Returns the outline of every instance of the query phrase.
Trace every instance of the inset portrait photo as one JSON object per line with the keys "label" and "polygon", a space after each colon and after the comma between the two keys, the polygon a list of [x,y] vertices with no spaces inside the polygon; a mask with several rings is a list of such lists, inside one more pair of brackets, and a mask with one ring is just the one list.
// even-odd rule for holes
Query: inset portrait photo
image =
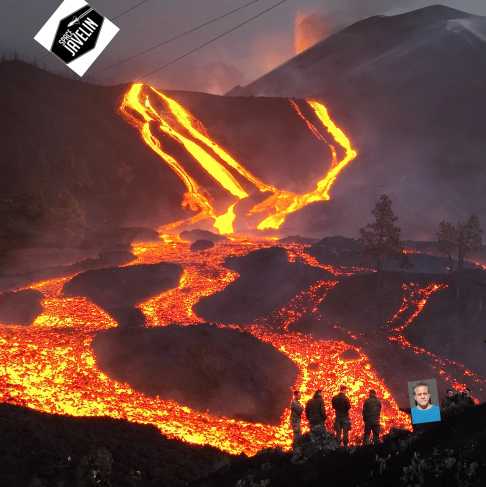
{"label": "inset portrait photo", "polygon": [[438,396],[437,384],[435,379],[424,379],[408,382],[408,388],[411,410],[412,424],[417,424],[437,422],[441,421],[441,417]]}

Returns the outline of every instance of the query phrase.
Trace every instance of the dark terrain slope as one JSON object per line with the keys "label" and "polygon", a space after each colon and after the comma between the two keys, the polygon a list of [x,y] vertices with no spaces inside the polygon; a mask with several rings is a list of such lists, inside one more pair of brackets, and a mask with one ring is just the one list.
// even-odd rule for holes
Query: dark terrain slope
{"label": "dark terrain slope", "polygon": [[[213,448],[193,446],[174,440],[167,439],[153,426],[135,424],[109,418],[79,418],[46,414],[6,404],[0,404],[0,457],[2,461],[0,472],[0,486],[5,487],[42,487],[55,486],[84,487],[97,484],[87,482],[96,466],[89,461],[100,451],[107,450],[112,459],[110,479],[112,487],[138,487],[182,486],[193,480],[205,476],[226,461],[227,455]],[[140,470],[140,477],[134,473]]]}
{"label": "dark terrain slope", "polygon": [[[6,211],[16,206],[18,213],[24,217],[24,228],[17,229],[28,233],[31,229],[29,224],[40,219],[44,225],[42,229],[46,231],[56,226],[62,229],[64,213],[60,210],[65,207],[74,212],[80,207],[87,224],[105,225],[111,228],[117,224],[133,221],[141,222],[166,221],[178,205],[179,195],[183,188],[178,180],[140,140],[137,132],[118,115],[117,110],[126,86],[102,87],[60,77],[19,61],[0,62],[0,91],[2,147],[0,191],[4,205],[2,209]],[[47,207],[59,208],[58,212],[51,212],[44,218]]]}
{"label": "dark terrain slope", "polygon": [[338,485],[344,487],[406,487],[410,486],[451,487],[482,487],[486,481],[486,405],[481,405],[467,410],[421,433],[411,433],[403,431],[394,431],[376,448],[369,446],[348,450],[322,451],[311,447],[308,455],[293,457],[292,453],[270,450],[264,451],[252,458],[238,458],[207,478],[190,484],[199,487],[243,486],[248,487],[264,486],[275,487],[314,487],[320,485]]}
{"label": "dark terrain slope", "polygon": [[11,292],[0,293],[0,322],[6,324],[13,324],[30,325],[42,311],[43,307],[41,303],[43,296],[39,291],[30,289]]}
{"label": "dark terrain slope", "polygon": [[110,376],[122,382],[127,382],[134,388],[147,394],[177,401],[199,410],[235,418],[268,423],[278,423],[283,411],[288,404],[291,388],[296,378],[297,368],[289,359],[270,345],[264,343],[249,334],[207,325],[197,325],[128,330],[116,329],[98,334],[93,343],[98,365]]}
{"label": "dark terrain slope", "polygon": [[[382,266],[384,270],[401,272],[430,274],[434,273],[444,274],[451,265],[450,259],[439,253],[436,242],[422,242],[406,241],[401,244],[407,253],[383,258]],[[366,253],[363,245],[359,240],[340,236],[331,236],[314,243],[306,251],[321,263],[342,266],[352,266],[373,269],[376,265],[376,260],[370,255]],[[470,268],[475,267],[474,263],[466,261],[464,266]]]}
{"label": "dark terrain slope", "polygon": [[486,272],[470,270],[456,275],[449,280],[448,287],[432,297],[422,313],[411,327],[406,330],[405,336],[415,344],[425,348],[444,357],[461,362],[481,375],[486,376],[486,362],[485,358],[486,348]]}
{"label": "dark terrain slope", "polygon": [[107,312],[123,327],[136,327],[145,325],[145,319],[142,312],[135,305],[178,285],[182,272],[182,267],[176,264],[162,262],[157,264],[143,264],[124,267],[115,267],[90,270],[78,274],[65,284],[63,288],[63,296],[83,296],[88,298]]}
{"label": "dark terrain slope", "polygon": [[[0,105],[2,109],[0,128],[2,139],[0,193],[0,253],[14,246],[38,243],[61,246],[79,245],[86,237],[91,245],[96,238],[105,241],[110,232],[121,226],[145,225],[154,226],[180,218],[185,214],[180,205],[186,188],[166,164],[142,141],[137,129],[133,128],[119,113],[119,106],[129,85],[103,87],[60,77],[20,61],[2,61],[0,65]],[[212,138],[224,147],[241,163],[265,182],[296,191],[310,190],[328,166],[330,158],[329,148],[314,137],[286,99],[251,100],[194,93],[172,92],[168,94],[179,100],[203,122]],[[215,192],[217,201],[223,193],[217,184],[180,145],[163,135],[162,144],[195,178],[203,187]],[[258,190],[247,184],[235,173],[250,194]],[[295,167],[295,159],[300,161],[299,167]]]}
{"label": "dark terrain slope", "polygon": [[333,35],[266,75],[245,87],[234,90],[229,94],[243,96],[279,96],[316,97],[323,100],[357,147],[360,155],[340,177],[333,193],[334,198],[324,211],[318,206],[304,210],[288,221],[292,231],[299,217],[308,220],[307,228],[328,228],[329,233],[352,234],[366,220],[378,195],[387,192],[392,198],[406,235],[412,238],[430,237],[440,220],[463,218],[472,211],[484,216],[486,209],[486,200],[483,189],[486,184],[483,126],[482,122],[486,107],[484,92],[486,81],[486,19],[442,6],[434,6],[395,16],[376,16],[361,21]]}
{"label": "dark terrain slope", "polygon": [[313,283],[317,281],[331,278],[330,274],[318,268],[312,267],[302,263],[289,263],[285,249],[277,247],[255,251],[243,257],[230,258],[225,261],[225,266],[239,273],[239,278],[220,292],[202,299],[193,307],[196,313],[207,320],[226,323],[250,323],[257,318],[269,314],[278,308],[288,303],[296,294],[306,289]]}

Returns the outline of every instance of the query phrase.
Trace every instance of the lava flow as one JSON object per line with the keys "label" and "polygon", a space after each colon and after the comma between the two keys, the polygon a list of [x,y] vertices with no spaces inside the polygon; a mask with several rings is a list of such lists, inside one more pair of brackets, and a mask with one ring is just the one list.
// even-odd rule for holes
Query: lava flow
{"label": "lava flow", "polygon": [[[212,218],[214,227],[222,234],[233,233],[233,224],[236,218],[234,209],[237,202],[248,197],[247,187],[270,195],[247,211],[247,216],[260,215],[264,216],[256,225],[257,230],[277,229],[282,225],[288,215],[318,201],[326,201],[330,199],[330,191],[340,173],[358,155],[349,139],[340,128],[335,125],[324,105],[316,100],[308,100],[307,104],[316,119],[344,153],[343,159],[338,162],[336,148],[319,131],[313,122],[306,118],[296,101],[289,100],[293,109],[317,138],[328,145],[332,157],[331,166],[317,183],[313,191],[303,194],[281,190],[260,180],[210,137],[204,124],[173,98],[150,86],[136,83],[126,93],[119,110],[127,120],[138,129],[144,141],[180,178],[186,189],[182,206],[198,213],[189,219],[172,223],[171,230],[183,224]],[[202,188],[177,159],[164,148],[157,130],[166,137],[170,138],[183,148],[204,171],[228,194],[228,198],[235,198],[223,212],[217,210],[213,198],[208,193],[208,188]],[[226,204],[226,199],[216,206]]]}
{"label": "lava flow", "polygon": [[469,385],[464,382],[459,382],[457,378],[462,376],[464,380],[469,381],[477,385],[482,390],[486,389],[486,379],[478,374],[468,369],[462,364],[456,361],[442,357],[422,347],[412,344],[402,333],[412,324],[422,312],[427,303],[433,295],[448,287],[443,283],[432,283],[422,288],[416,283],[411,282],[402,286],[404,292],[401,306],[388,323],[391,330],[388,340],[406,350],[410,350],[417,355],[426,356],[429,362],[435,369],[441,378],[451,386],[458,390],[462,390]]}
{"label": "lava flow", "polygon": [[[291,447],[291,435],[288,422],[289,410],[283,411],[278,426],[238,420],[195,410],[177,402],[143,394],[124,384],[112,379],[98,369],[91,344],[96,332],[116,326],[110,317],[87,299],[62,297],[61,289],[70,276],[38,283],[32,286],[44,294],[42,315],[29,327],[0,325],[0,366],[4,372],[0,387],[4,401],[30,407],[40,411],[77,416],[107,416],[156,425],[164,435],[193,443],[211,445],[231,453],[245,453],[251,455],[266,447]],[[293,387],[301,389],[305,400],[318,388],[323,389],[327,403],[340,384],[348,384],[352,406],[352,442],[358,442],[361,429],[360,409],[370,387],[376,389],[383,399],[383,428],[385,433],[392,427],[409,427],[408,417],[399,410],[393,398],[361,349],[339,341],[316,340],[306,335],[289,331],[289,325],[305,313],[313,313],[323,296],[323,291],[333,286],[336,281],[320,281],[300,294],[286,306],[267,319],[263,317],[255,323],[227,325],[248,332],[279,350],[295,363],[299,371],[297,382]],[[133,248],[137,259],[129,265],[165,261],[179,263],[184,269],[179,286],[139,305],[150,326],[164,326],[172,323],[184,325],[203,321],[193,313],[193,306],[201,297],[213,294],[223,289],[237,278],[237,274],[222,265],[228,256],[244,255],[253,250],[273,245],[271,241],[254,242],[234,239],[217,245],[209,251],[194,253],[189,250],[189,244],[166,235],[159,243],[141,244]],[[286,249],[295,261],[304,255],[304,247],[293,244]],[[350,349],[355,351],[352,359],[343,358],[343,353]],[[276,319],[281,326],[274,326]]]}

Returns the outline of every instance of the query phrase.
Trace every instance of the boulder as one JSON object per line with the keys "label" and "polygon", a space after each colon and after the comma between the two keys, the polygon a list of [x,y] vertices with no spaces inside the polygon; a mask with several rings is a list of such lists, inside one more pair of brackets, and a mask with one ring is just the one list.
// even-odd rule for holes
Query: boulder
{"label": "boulder", "polygon": [[261,316],[267,315],[285,304],[297,294],[318,280],[331,279],[333,276],[319,268],[312,267],[300,262],[289,263],[285,249],[278,247],[258,250],[242,257],[230,258],[226,260],[225,266],[240,273],[239,278],[219,293],[213,295],[200,300],[194,308],[197,314],[208,320],[227,323],[249,323]]}
{"label": "boulder", "polygon": [[38,315],[42,312],[43,308],[41,302],[43,295],[40,291],[30,289],[11,292],[6,292],[0,295],[0,323],[24,325],[31,325]]}
{"label": "boulder", "polygon": [[183,269],[178,265],[169,263],[137,265],[119,268],[109,268],[87,271],[76,276],[64,285],[63,292],[64,296],[82,296],[87,297],[110,314],[121,326],[139,326],[144,324],[144,316],[138,309],[134,309],[135,305],[178,285]]}
{"label": "boulder", "polygon": [[214,247],[214,242],[210,240],[206,240],[200,239],[202,240],[197,240],[191,244],[190,248],[193,252],[207,250]]}
{"label": "boulder", "polygon": [[93,343],[98,366],[106,373],[117,380],[129,383],[133,388],[146,394],[174,400],[199,410],[246,420],[267,422],[276,424],[290,399],[289,394],[298,370],[289,359],[270,345],[263,343],[251,335],[230,329],[222,329],[211,325],[183,326],[172,325],[164,328],[124,329],[113,329],[98,334]]}

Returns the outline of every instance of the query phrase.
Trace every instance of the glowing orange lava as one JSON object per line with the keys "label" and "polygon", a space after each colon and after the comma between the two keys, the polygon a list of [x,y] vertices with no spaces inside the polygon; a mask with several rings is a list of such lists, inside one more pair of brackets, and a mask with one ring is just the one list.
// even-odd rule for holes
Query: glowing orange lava
{"label": "glowing orange lava", "polygon": [[[307,102],[318,122],[345,154],[341,161],[337,161],[337,152],[334,144],[329,144],[325,136],[321,134],[314,123],[304,116],[302,111],[296,101],[290,101],[293,108],[313,134],[329,146],[332,158],[330,167],[316,184],[315,189],[309,193],[299,194],[279,189],[262,181],[248,170],[225,149],[211,138],[202,122],[174,99],[154,88],[137,82],[127,91],[119,110],[127,120],[138,129],[144,141],[178,176],[185,186],[186,192],[182,205],[198,214],[188,219],[191,223],[209,218],[213,220],[214,227],[222,234],[233,234],[233,223],[236,217],[234,210],[236,201],[249,197],[244,185],[252,186],[261,192],[268,192],[269,196],[248,211],[247,216],[263,214],[263,217],[256,226],[257,230],[277,229],[282,225],[288,215],[318,201],[326,201],[330,199],[330,191],[340,173],[358,155],[349,139],[340,128],[335,125],[324,105],[318,101],[312,100]],[[216,210],[216,204],[208,195],[207,189],[203,190],[179,161],[164,148],[158,132],[171,138],[182,147],[221,188],[228,193],[228,198],[238,198],[222,213]],[[172,223],[171,230],[189,221],[184,220]],[[164,106],[162,110],[156,110],[156,106]]]}
{"label": "glowing orange lava", "polygon": [[404,293],[401,307],[388,323],[391,328],[391,333],[388,337],[389,341],[398,345],[403,349],[410,350],[417,355],[421,355],[426,356],[441,378],[457,390],[462,390],[468,385],[460,381],[455,377],[463,377],[484,388],[486,387],[486,379],[478,374],[468,369],[462,364],[456,361],[441,357],[426,349],[413,344],[402,334],[416,319],[422,312],[430,298],[434,295],[447,287],[445,283],[432,283],[422,288],[416,283],[403,284],[403,289]]}
{"label": "glowing orange lava", "polygon": [[[106,313],[84,298],[66,298],[61,295],[62,286],[70,277],[37,283],[33,287],[44,294],[44,311],[30,327],[0,325],[0,366],[5,374],[0,386],[3,400],[51,413],[122,418],[135,422],[154,424],[167,436],[198,444],[208,444],[228,452],[254,454],[260,449],[273,446],[290,447],[291,435],[288,423],[289,410],[283,411],[278,426],[242,421],[198,411],[176,402],[139,393],[126,384],[115,381],[99,370],[90,344],[97,332],[117,325]],[[308,336],[289,331],[289,325],[306,312],[312,312],[335,282],[331,280],[316,283],[266,320],[264,316],[254,324],[236,324],[227,326],[248,332],[279,350],[295,363],[299,371],[297,383],[293,387],[301,389],[306,400],[316,388],[322,388],[327,402],[342,382],[349,386],[352,405],[353,441],[358,441],[361,431],[360,407],[370,388],[376,389],[383,399],[383,426],[385,433],[392,427],[409,427],[408,417],[398,410],[396,403],[360,348],[338,341],[315,340]],[[188,243],[164,234],[159,243],[141,244],[133,248],[137,258],[132,264],[169,261],[181,264],[184,269],[179,286],[139,305],[147,317],[149,326],[164,326],[170,323],[184,325],[203,321],[191,310],[199,299],[223,289],[237,278],[237,274],[221,265],[227,257],[242,255],[256,249],[271,246],[272,240],[256,242],[237,239],[218,244],[212,249],[201,252],[191,252]],[[287,249],[293,260],[299,259],[304,255],[303,246],[292,244]],[[350,349],[355,350],[357,359],[342,359],[342,353]]]}

